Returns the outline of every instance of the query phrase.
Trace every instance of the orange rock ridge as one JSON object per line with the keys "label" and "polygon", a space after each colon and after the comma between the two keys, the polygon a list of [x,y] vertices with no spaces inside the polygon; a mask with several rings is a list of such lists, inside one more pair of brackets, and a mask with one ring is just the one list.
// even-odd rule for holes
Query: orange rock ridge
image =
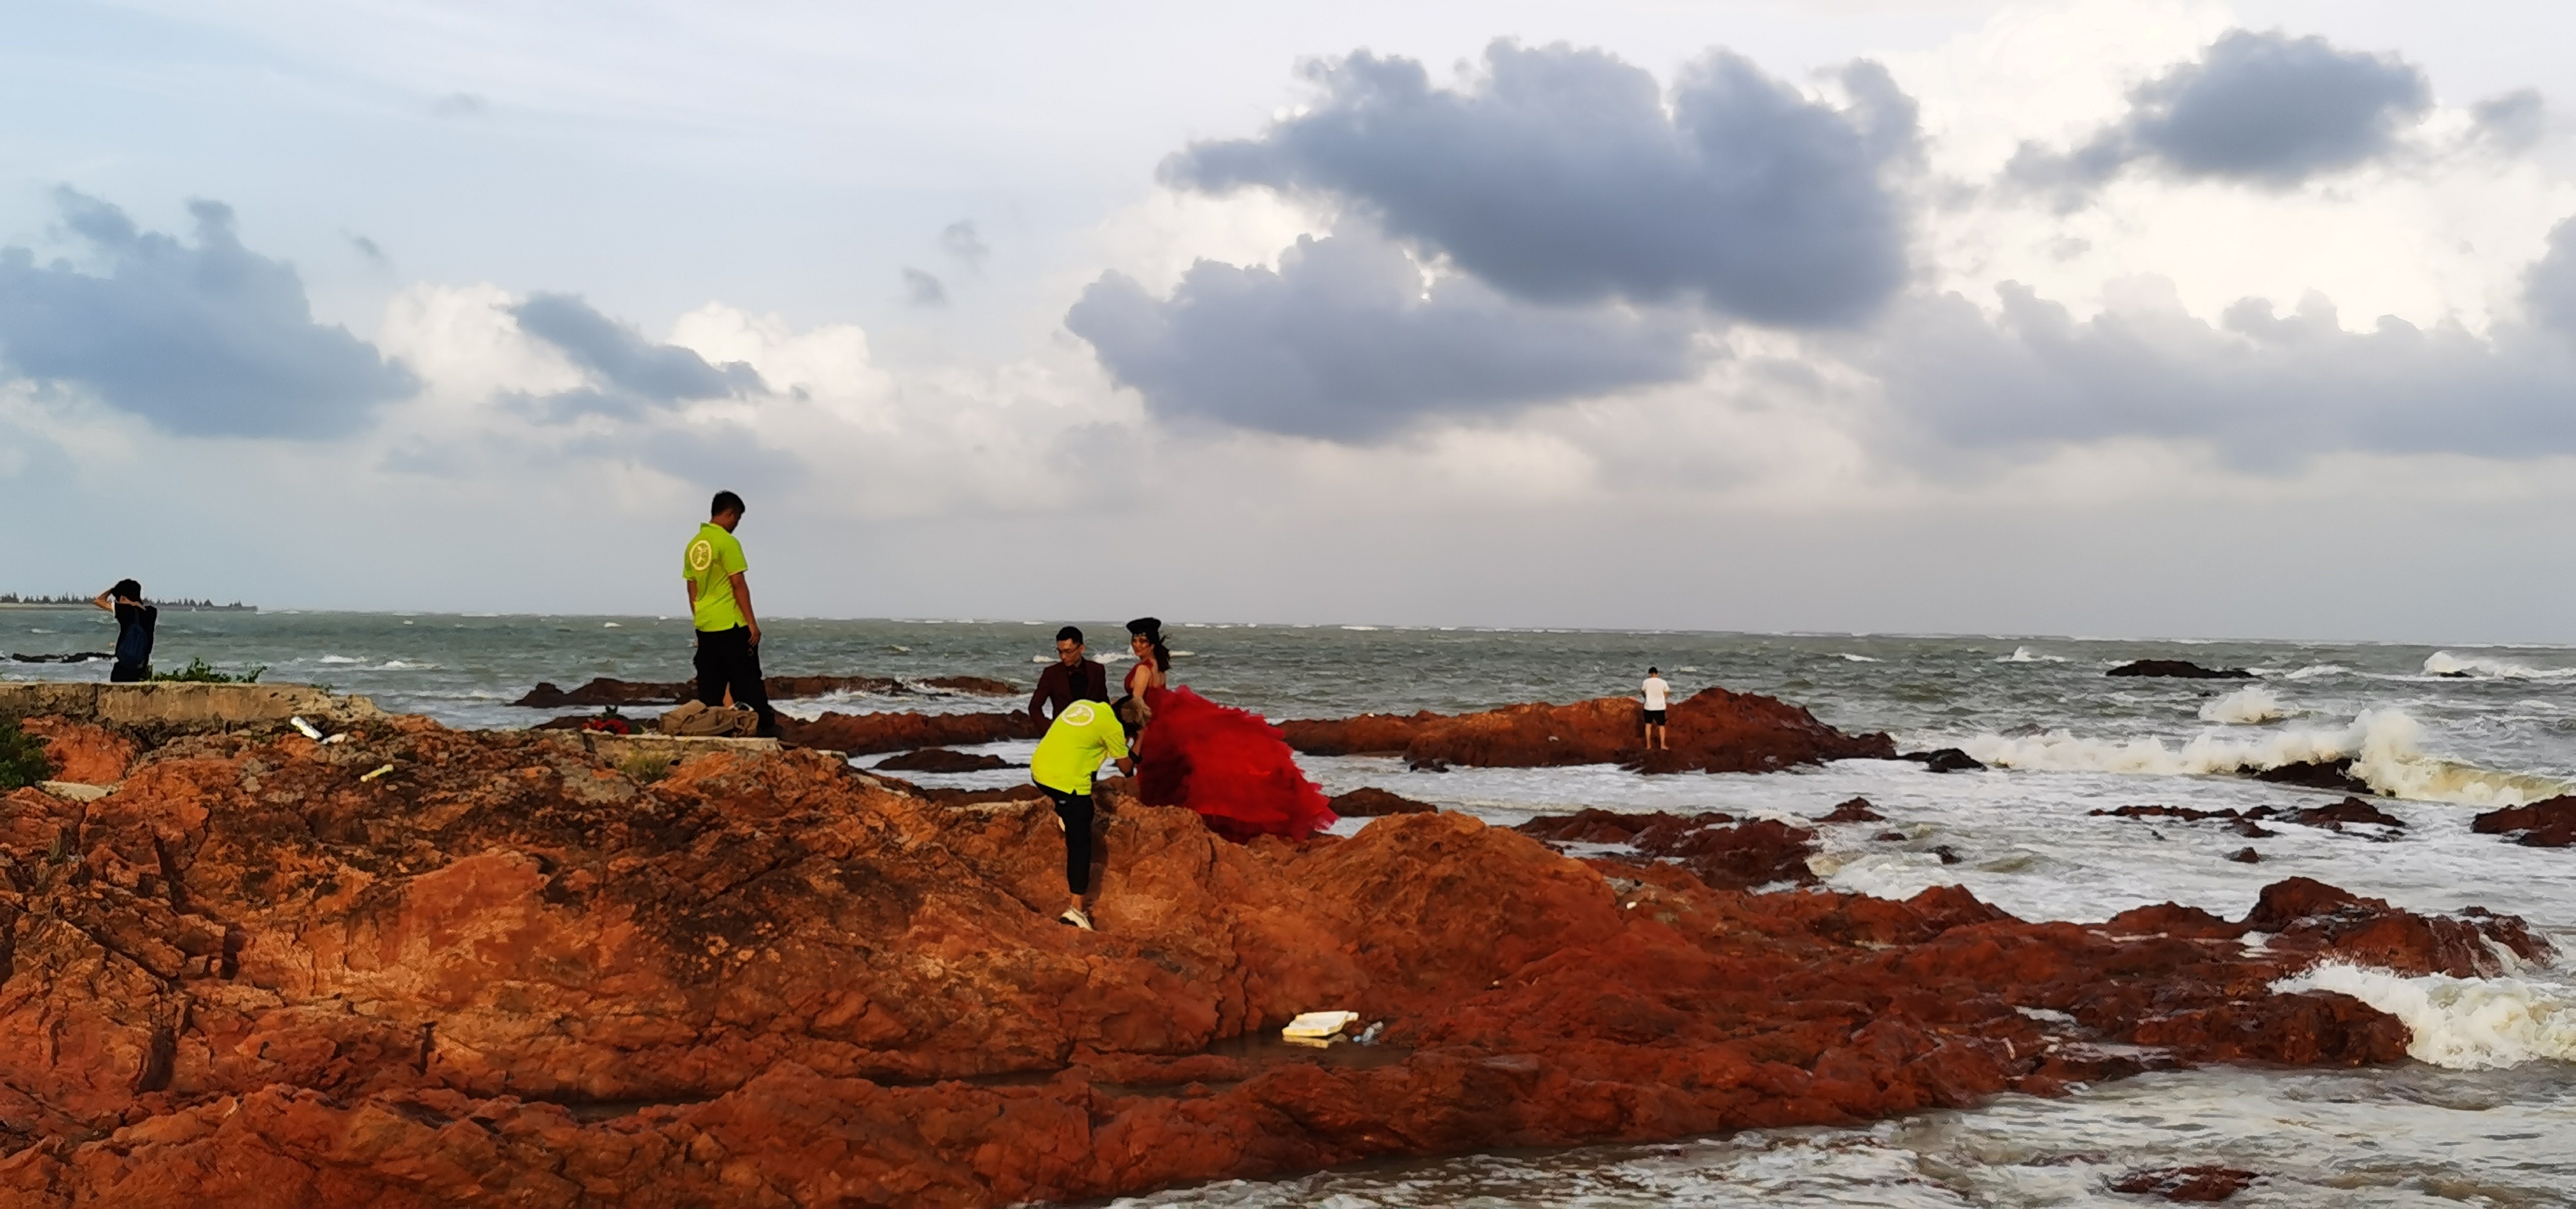
{"label": "orange rock ridge", "polygon": [[[1675,864],[1569,860],[1529,837],[1454,813],[1392,815],[1349,838],[1237,845],[1211,837],[1191,811],[1116,804],[1095,935],[1058,926],[1060,841],[1044,803],[933,804],[811,752],[707,754],[641,785],[557,736],[456,732],[411,718],[360,725],[344,745],[245,735],[180,739],[141,756],[118,793],[86,805],[22,790],[0,805],[0,1204],[37,1206],[984,1205],[1097,1197],[1201,1179],[1270,1176],[1375,1157],[1660,1138],[1741,1128],[1843,1123],[2167,1066],[2230,1061],[2352,1065],[2401,1059],[2405,1026],[2347,996],[2268,991],[2274,980],[2329,954],[2412,972],[2489,973],[2492,942],[2531,957],[2546,948],[2510,917],[2423,918],[2300,879],[2275,885],[2243,923],[2168,905],[2093,926],[2019,922],[1951,887],[1899,902],[1811,890],[1756,895],[1712,888]],[[1380,1048],[1308,1051],[1230,1041],[1326,1006],[1389,1022]]]}
{"label": "orange rock ridge", "polygon": [[1369,714],[1338,720],[1295,720],[1279,724],[1292,748],[1311,755],[1400,755],[1417,766],[1447,764],[1486,767],[1536,767],[1599,763],[1637,763],[1647,771],[1756,772],[1846,758],[1894,758],[1895,747],[1885,734],[1850,735],[1816,720],[1808,710],[1764,696],[1711,688],[1672,703],[1668,715],[1668,751],[1645,752],[1642,745],[1642,704],[1634,698],[1599,698],[1561,706],[1538,703],[1454,716],[1423,712],[1408,716]]}

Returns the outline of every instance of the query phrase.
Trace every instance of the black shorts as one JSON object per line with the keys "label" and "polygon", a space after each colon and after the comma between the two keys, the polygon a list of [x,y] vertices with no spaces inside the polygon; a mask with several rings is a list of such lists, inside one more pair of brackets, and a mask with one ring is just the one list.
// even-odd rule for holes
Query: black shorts
{"label": "black shorts", "polygon": [[1650,709],[1644,711],[1644,724],[1651,726],[1666,726],[1667,710],[1661,709]]}

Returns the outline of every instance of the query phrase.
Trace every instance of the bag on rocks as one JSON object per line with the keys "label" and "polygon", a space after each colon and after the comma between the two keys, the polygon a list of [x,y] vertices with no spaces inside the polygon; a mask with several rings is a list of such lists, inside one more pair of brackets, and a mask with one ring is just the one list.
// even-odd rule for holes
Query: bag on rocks
{"label": "bag on rocks", "polygon": [[658,720],[657,729],[664,735],[694,737],[749,737],[757,732],[758,716],[753,710],[738,706],[711,707],[696,701],[689,701],[673,709]]}

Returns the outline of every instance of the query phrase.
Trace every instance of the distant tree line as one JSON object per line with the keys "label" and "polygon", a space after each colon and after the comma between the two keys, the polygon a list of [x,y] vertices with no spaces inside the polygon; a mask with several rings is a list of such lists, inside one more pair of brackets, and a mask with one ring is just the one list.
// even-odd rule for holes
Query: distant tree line
{"label": "distant tree line", "polygon": [[[0,593],[0,604],[64,606],[77,606],[90,604],[94,598],[84,595],[24,595],[16,593]],[[237,601],[227,604],[220,604],[211,600],[186,598],[172,599],[156,599],[150,602],[166,608],[185,609],[227,609],[246,610],[251,607]]]}

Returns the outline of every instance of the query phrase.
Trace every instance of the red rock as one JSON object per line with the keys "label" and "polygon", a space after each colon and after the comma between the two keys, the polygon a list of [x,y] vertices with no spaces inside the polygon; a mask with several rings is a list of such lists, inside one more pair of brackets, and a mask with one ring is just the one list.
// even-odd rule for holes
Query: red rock
{"label": "red rock", "polygon": [[1292,721],[1281,725],[1289,743],[1299,751],[1317,755],[1400,754],[1414,764],[1517,768],[1631,761],[1648,771],[1763,771],[1844,758],[1894,758],[1894,744],[1884,735],[1847,735],[1816,720],[1807,710],[1766,697],[1711,688],[1672,704],[1667,735],[1672,751],[1645,752],[1642,746],[1642,704],[1631,698],[1601,698],[1567,705],[1527,704],[1467,715],[1365,715],[1340,721]]}
{"label": "red rock", "polygon": [[1417,801],[1374,787],[1362,787],[1330,799],[1329,805],[1334,814],[1341,817],[1375,817],[1387,815],[1437,812],[1438,808],[1431,804]]}
{"label": "red rock", "polygon": [[856,714],[828,712],[809,722],[782,715],[779,719],[783,741],[789,746],[834,750],[854,755],[925,748],[973,745],[1009,739],[1031,739],[1039,737],[1043,729],[1023,712],[968,714],[928,714],[913,712],[887,712]]}
{"label": "red rock", "polygon": [[120,782],[141,748],[132,738],[93,724],[52,716],[34,716],[19,721],[21,731],[42,740],[55,767],[53,779],[85,784],[104,785]]}
{"label": "red rock", "polygon": [[1666,813],[1624,814],[1589,808],[1572,815],[1543,817],[1518,825],[1516,831],[1560,843],[1627,844],[1645,855],[1673,859],[1714,888],[1740,890],[1780,882],[1808,885],[1816,880],[1805,860],[1817,851],[1816,833],[1772,820],[1759,820],[1732,827],[1733,816],[1712,812],[1686,817]]}
{"label": "red rock", "polygon": [[[2241,1061],[2347,1066],[2402,1057],[2404,1025],[2343,995],[2270,993],[2278,978],[2329,956],[2437,968],[2487,940],[2547,952],[2509,916],[2430,920],[2297,878],[2272,887],[2246,922],[2161,907],[2096,928],[2015,920],[1952,886],[1897,902],[1817,890],[1759,895],[1713,887],[1680,864],[1570,861],[1529,837],[1452,812],[1377,818],[1353,838],[1219,843],[1191,811],[1145,806],[1110,781],[1097,934],[1059,926],[1061,841],[1043,801],[942,806],[812,752],[705,754],[641,785],[557,735],[459,733],[401,718],[357,727],[347,744],[223,734],[176,741],[139,758],[118,794],[83,806],[29,791],[0,798],[0,929],[11,954],[0,996],[0,1204],[161,1207],[625,1203],[642,1206],[997,1204],[1098,1199],[1185,1182],[1273,1176],[1380,1158],[1855,1122],[2158,1067]],[[1803,830],[1647,815],[1628,836],[1691,861],[1792,857]],[[1324,1006],[1388,1022],[1383,1047],[1313,1051],[1235,1041]],[[2259,924],[2273,940],[2250,952],[2237,938]]]}
{"label": "red rock", "polygon": [[1885,822],[1884,816],[1877,814],[1865,797],[1856,797],[1839,804],[1830,812],[1815,819],[1819,823]]}
{"label": "red rock", "polygon": [[2135,1195],[2151,1195],[2178,1202],[2218,1202],[2228,1200],[2259,1176],[2254,1172],[2212,1165],[2138,1170],[2127,1173],[2111,1184],[2113,1191]]}
{"label": "red rock", "polygon": [[[633,682],[601,677],[568,691],[543,681],[511,704],[531,708],[655,704],[674,704],[693,698],[696,690],[695,679],[675,682]],[[765,677],[764,687],[771,700],[810,698],[837,693],[889,694],[904,689],[906,682],[886,677],[806,675]],[[946,676],[911,682],[921,687],[974,695],[1011,696],[1026,690],[1011,683],[986,677]]]}
{"label": "red rock", "polygon": [[2294,810],[2277,816],[2282,820],[2309,826],[2325,826],[2339,829],[2344,823],[2362,823],[2401,828],[2405,826],[2404,821],[2357,797],[2348,797],[2332,805]]}
{"label": "red rock", "polygon": [[2558,796],[2527,805],[2482,813],[2473,818],[2473,829],[2476,833],[2509,835],[2519,844],[2538,847],[2564,847],[2576,845],[2576,796]]}

